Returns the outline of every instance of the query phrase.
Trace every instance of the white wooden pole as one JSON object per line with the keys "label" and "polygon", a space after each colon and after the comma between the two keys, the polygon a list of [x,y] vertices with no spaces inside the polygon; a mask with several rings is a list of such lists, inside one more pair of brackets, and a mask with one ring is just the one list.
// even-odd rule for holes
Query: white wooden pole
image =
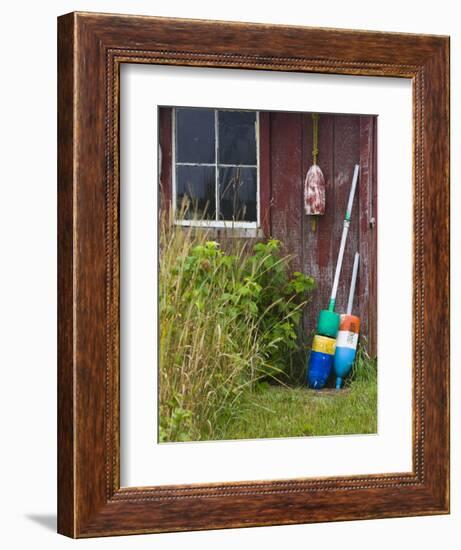
{"label": "white wooden pole", "polygon": [[359,169],[359,165],[356,164],[355,167],[353,177],[352,185],[350,193],[347,207],[346,218],[348,220],[350,220],[353,202],[355,194],[356,187],[358,180]]}
{"label": "white wooden pole", "polygon": [[350,191],[346,214],[344,221],[343,230],[340,246],[336,268],[332,291],[329,306],[329,311],[334,311],[337,292],[342,264],[347,236],[350,224],[350,220],[353,202],[358,179],[359,169],[359,165],[355,165],[351,189]]}
{"label": "white wooden pole", "polygon": [[360,253],[356,252],[354,259],[353,271],[348,301],[347,310],[347,314],[351,316],[352,310],[354,297],[357,277],[359,263]]}

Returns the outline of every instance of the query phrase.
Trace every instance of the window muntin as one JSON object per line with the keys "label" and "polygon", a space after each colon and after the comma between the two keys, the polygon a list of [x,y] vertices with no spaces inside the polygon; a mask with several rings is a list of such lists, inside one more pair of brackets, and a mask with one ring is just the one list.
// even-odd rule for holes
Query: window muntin
{"label": "window muntin", "polygon": [[182,225],[212,226],[221,227],[229,225],[240,227],[257,227],[259,220],[259,170],[258,161],[259,151],[258,134],[259,112],[249,111],[178,107],[173,109],[173,203],[176,223]]}

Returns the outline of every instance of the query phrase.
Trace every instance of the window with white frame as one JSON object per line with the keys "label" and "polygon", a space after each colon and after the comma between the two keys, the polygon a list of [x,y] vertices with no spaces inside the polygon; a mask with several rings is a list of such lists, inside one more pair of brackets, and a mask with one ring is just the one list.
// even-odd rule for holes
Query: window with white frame
{"label": "window with white frame", "polygon": [[259,115],[257,111],[252,111],[178,107],[173,109],[173,200],[176,224],[189,225],[223,227],[230,224],[239,227],[257,227],[259,219],[259,208],[258,127]]}

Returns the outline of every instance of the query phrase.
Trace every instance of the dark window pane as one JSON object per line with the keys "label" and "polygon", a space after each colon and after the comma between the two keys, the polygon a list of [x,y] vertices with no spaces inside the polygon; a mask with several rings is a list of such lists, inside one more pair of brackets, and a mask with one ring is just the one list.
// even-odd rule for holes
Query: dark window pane
{"label": "dark window pane", "polygon": [[182,166],[177,166],[176,191],[176,199],[177,217],[187,219],[210,219],[215,220],[215,168],[206,166]]}
{"label": "dark window pane", "polygon": [[257,173],[256,168],[224,167],[219,167],[219,188],[220,200],[219,219],[223,220],[244,221],[257,221],[257,205],[256,201],[257,191]]}
{"label": "dark window pane", "polygon": [[226,164],[239,164],[256,165],[256,133],[255,129],[256,113],[252,112],[226,111],[219,111],[218,115],[219,123],[219,163]]}
{"label": "dark window pane", "polygon": [[205,163],[215,163],[215,119],[214,110],[204,109],[176,108],[176,139],[177,143],[176,158],[176,162]]}

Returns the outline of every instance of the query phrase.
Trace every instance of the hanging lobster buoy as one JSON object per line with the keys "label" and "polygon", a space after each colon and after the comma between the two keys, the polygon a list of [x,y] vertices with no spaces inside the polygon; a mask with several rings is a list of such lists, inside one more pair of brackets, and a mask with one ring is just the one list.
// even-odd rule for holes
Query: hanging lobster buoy
{"label": "hanging lobster buoy", "polygon": [[313,126],[313,149],[312,153],[313,159],[313,163],[306,175],[304,186],[304,206],[306,215],[323,215],[325,212],[325,180],[322,172],[317,163],[318,149],[318,126],[319,116],[316,112],[312,114]]}
{"label": "hanging lobster buoy", "polygon": [[305,213],[308,215],[323,215],[325,212],[325,182],[323,174],[320,168],[317,164],[313,164],[309,169],[306,175],[304,187],[304,199]]}

